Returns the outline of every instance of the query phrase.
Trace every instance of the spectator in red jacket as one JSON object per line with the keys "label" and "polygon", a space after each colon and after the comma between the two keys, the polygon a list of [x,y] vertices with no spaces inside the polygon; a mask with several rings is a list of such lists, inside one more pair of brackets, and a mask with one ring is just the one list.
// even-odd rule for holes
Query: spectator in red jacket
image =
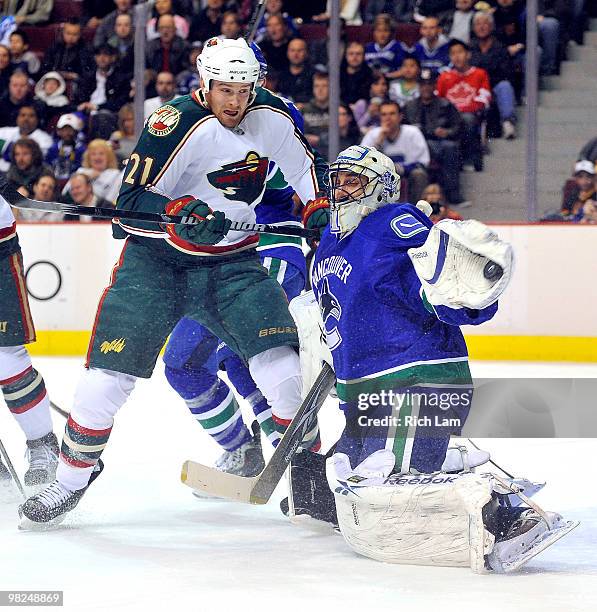
{"label": "spectator in red jacket", "polygon": [[465,168],[471,163],[476,171],[482,171],[482,158],[480,136],[480,126],[486,110],[490,107],[491,95],[489,77],[485,70],[470,65],[471,55],[469,46],[464,42],[454,39],[449,43],[449,52],[452,68],[440,74],[437,85],[438,95],[447,99],[455,106],[460,113],[463,121],[463,130],[461,144],[461,149]]}

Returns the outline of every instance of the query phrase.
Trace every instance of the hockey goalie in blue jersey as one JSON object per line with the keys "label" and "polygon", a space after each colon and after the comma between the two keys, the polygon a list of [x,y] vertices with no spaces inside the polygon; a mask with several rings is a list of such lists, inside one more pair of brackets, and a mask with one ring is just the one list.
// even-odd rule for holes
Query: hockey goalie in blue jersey
{"label": "hockey goalie in blue jersey", "polygon": [[[323,231],[311,272],[312,285],[321,316],[324,340],[337,378],[337,394],[346,419],[345,428],[326,464],[327,477],[335,502],[335,514],[344,537],[355,551],[377,559],[399,563],[469,566],[475,571],[512,571],[574,527],[555,514],[540,511],[522,491],[524,487],[496,477],[483,478],[470,470],[488,460],[488,453],[449,447],[450,437],[460,434],[471,407],[472,385],[466,344],[459,325],[480,325],[498,312],[498,298],[507,286],[513,268],[512,248],[481,222],[445,220],[434,226],[428,218],[432,208],[426,202],[399,204],[400,180],[390,159],[375,149],[354,145],[343,151],[329,169],[329,224]],[[302,218],[307,227],[323,226],[328,210],[326,200],[313,201]],[[301,320],[308,321],[308,297],[299,297],[290,305],[301,334]],[[309,469],[300,454],[294,464]],[[296,514],[296,495],[289,500]]]}

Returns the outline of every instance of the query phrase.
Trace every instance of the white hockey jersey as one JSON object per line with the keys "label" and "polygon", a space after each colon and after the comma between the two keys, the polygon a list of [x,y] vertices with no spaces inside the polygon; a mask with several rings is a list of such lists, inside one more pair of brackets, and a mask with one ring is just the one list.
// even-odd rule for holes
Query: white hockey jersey
{"label": "white hockey jersey", "polygon": [[[255,208],[261,199],[274,162],[279,166],[288,182],[304,202],[314,199],[320,191],[320,182],[326,169],[324,160],[314,152],[296,128],[287,107],[278,97],[262,89],[236,129],[225,128],[195,94],[182,97],[160,108],[149,118],[139,142],[128,163],[118,201],[118,208],[151,212],[162,212],[169,201],[190,195],[207,203],[212,209],[222,211],[230,220],[255,223]],[[211,255],[226,254],[255,246],[258,236],[232,230],[216,246],[195,246],[147,224],[120,221],[120,225],[126,232],[149,237],[163,238],[174,248],[192,255]]]}

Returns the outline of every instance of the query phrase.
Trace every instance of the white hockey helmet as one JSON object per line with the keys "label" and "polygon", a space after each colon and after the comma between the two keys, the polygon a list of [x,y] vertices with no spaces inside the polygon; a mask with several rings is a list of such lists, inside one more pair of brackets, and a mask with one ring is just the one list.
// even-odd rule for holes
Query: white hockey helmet
{"label": "white hockey helmet", "polygon": [[250,83],[252,87],[252,101],[260,74],[260,66],[253,51],[243,38],[236,39],[223,39],[214,37],[207,40],[200,55],[197,59],[197,68],[202,81],[202,90],[204,94],[209,92],[212,80],[233,83]]}
{"label": "white hockey helmet", "polygon": [[[353,231],[364,217],[385,204],[398,201],[400,194],[400,178],[391,159],[376,149],[364,146],[354,145],[341,152],[336,161],[331,164],[329,170],[329,196],[331,215],[330,228],[331,232],[343,236]],[[346,174],[352,175],[353,180],[346,182]],[[342,175],[344,180],[338,181]]]}

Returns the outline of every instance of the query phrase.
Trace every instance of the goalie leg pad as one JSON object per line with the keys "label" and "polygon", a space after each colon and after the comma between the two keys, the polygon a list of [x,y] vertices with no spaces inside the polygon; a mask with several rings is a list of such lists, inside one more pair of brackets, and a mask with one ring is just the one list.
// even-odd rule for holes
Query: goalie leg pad
{"label": "goalie leg pad", "polygon": [[400,475],[387,481],[384,475],[393,460],[389,455],[385,467],[383,454],[390,451],[379,451],[373,462],[373,456],[351,471],[349,462],[337,455],[328,460],[327,473],[329,484],[334,492],[339,526],[346,541],[355,552],[380,561],[406,564],[469,567],[476,573],[486,572],[484,556],[492,550],[494,538],[483,526],[482,509],[491,499],[492,481],[472,473],[453,475],[444,474]]}

